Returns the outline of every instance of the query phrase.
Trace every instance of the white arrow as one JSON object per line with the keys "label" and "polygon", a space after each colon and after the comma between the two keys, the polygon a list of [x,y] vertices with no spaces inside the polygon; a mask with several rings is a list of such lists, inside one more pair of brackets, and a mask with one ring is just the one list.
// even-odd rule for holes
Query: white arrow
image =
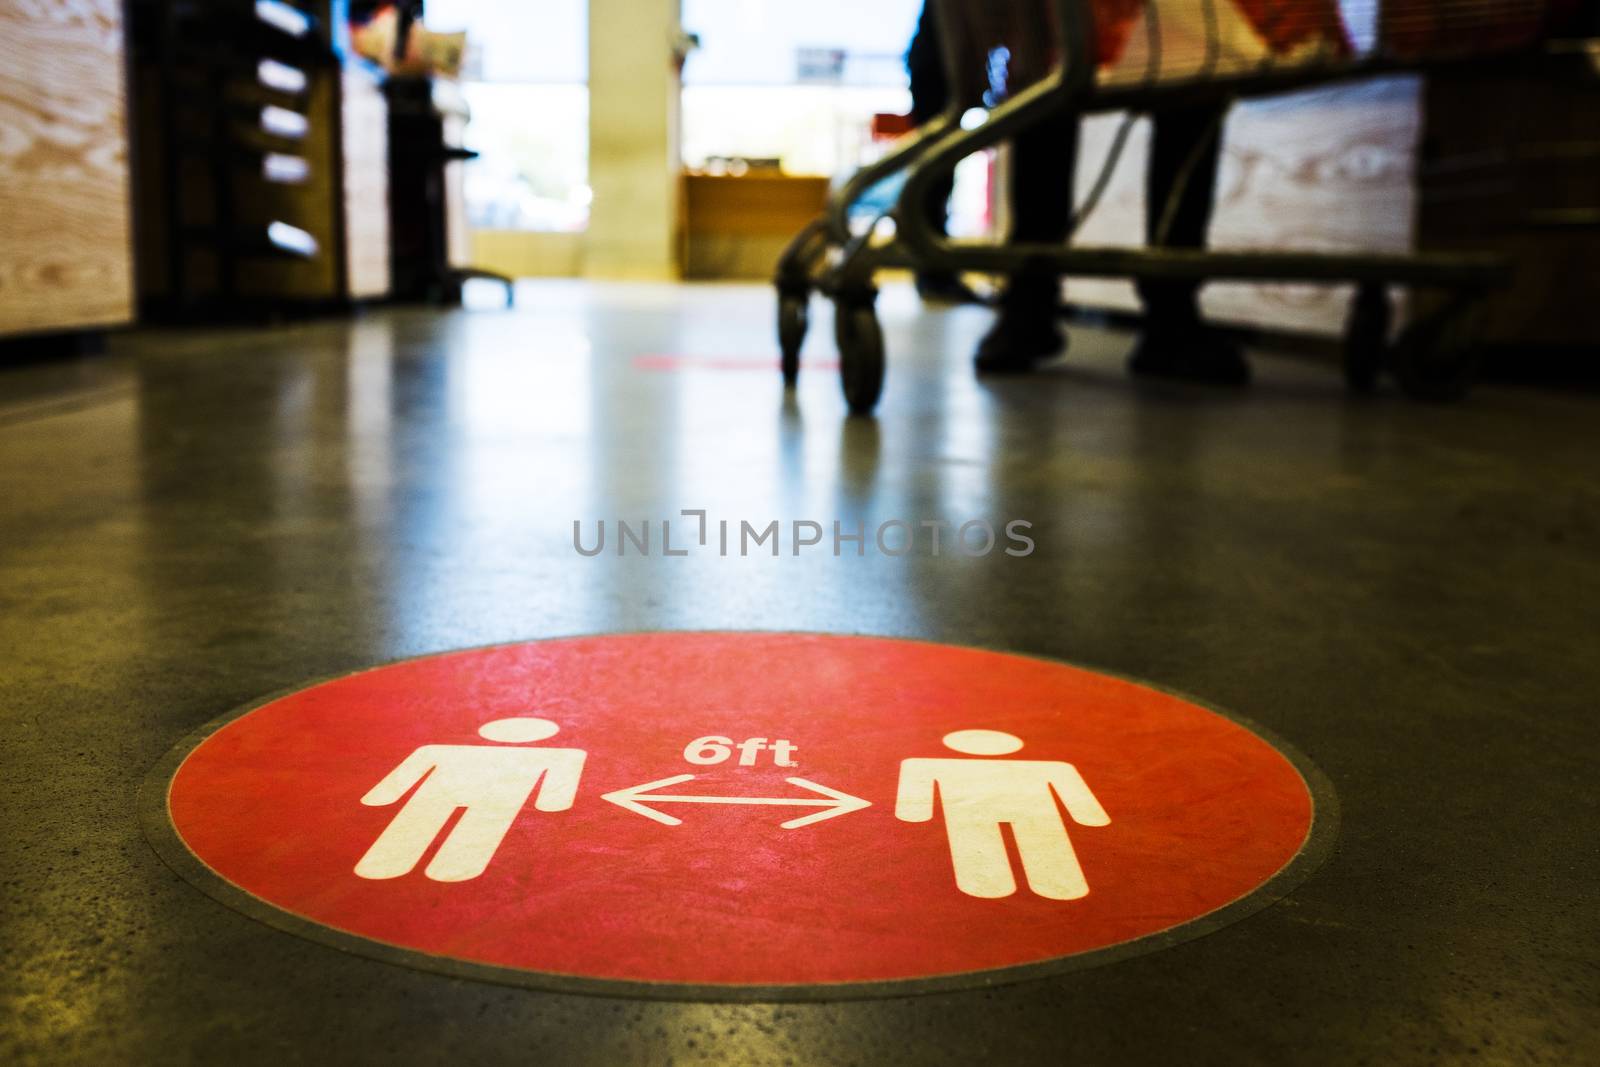
{"label": "white arrow", "polygon": [[822,810],[780,824],[782,828],[793,829],[859,810],[871,805],[868,801],[798,777],[785,779],[791,784],[823,795],[824,799],[651,794],[651,790],[678,784],[696,778],[694,774],[683,774],[604,794],[602,799],[666,825],[679,825],[683,821],[644,805],[643,800],[652,803],[703,803],[818,807]]}

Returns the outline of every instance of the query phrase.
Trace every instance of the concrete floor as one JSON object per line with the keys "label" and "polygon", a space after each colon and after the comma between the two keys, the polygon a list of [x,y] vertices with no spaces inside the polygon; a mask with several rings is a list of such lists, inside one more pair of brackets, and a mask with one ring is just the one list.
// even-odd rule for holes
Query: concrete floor
{"label": "concrete floor", "polygon": [[[1600,686],[1600,422],[1593,399],[1486,387],[1455,408],[1344,398],[1332,368],[1259,356],[1257,385],[1238,394],[1130,383],[1121,370],[1128,335],[1075,329],[1071,359],[1028,380],[974,382],[965,360],[987,317],[977,308],[925,313],[898,289],[883,298],[891,371],[877,421],[846,418],[820,321],[798,393],[786,399],[771,365],[770,298],[758,287],[599,287],[557,282],[525,288],[518,311],[393,311],[271,330],[127,334],[101,360],[0,370],[0,721],[3,725],[0,1060],[7,1062],[339,1062],[730,1063],[1600,1063],[1600,733],[1594,709]],[[649,1002],[550,994],[438,976],[353,956],[279,932],[220,905],[168,871],[140,834],[134,800],[142,778],[178,738],[233,706],[305,680],[433,650],[564,634],[690,628],[794,629],[913,636],[1071,659],[1194,693],[1278,732],[1319,763],[1340,795],[1343,823],[1332,859],[1284,901],[1210,935],[1135,959],[993,990],[853,1002],[755,1005]],[[670,515],[685,507],[738,518],[1027,518],[1039,544],[1032,558],[579,559],[571,550],[571,521]]]}

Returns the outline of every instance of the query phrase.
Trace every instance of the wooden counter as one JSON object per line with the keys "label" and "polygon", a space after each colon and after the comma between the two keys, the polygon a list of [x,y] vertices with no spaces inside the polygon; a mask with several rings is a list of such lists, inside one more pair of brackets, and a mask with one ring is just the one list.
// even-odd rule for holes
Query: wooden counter
{"label": "wooden counter", "polygon": [[801,229],[821,213],[826,204],[828,185],[827,178],[757,172],[739,176],[691,174],[684,176],[685,214],[685,274],[691,278],[770,278],[780,252]]}

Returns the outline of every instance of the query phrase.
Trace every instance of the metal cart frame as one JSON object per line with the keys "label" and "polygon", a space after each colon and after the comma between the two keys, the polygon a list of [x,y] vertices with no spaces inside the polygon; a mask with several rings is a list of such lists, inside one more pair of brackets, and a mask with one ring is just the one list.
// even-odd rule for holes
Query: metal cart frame
{"label": "metal cart frame", "polygon": [[[1371,392],[1384,369],[1391,370],[1407,394],[1418,399],[1454,399],[1467,391],[1474,369],[1475,308],[1484,292],[1508,280],[1508,267],[1495,256],[1470,254],[1364,254],[1093,247],[1042,244],[980,244],[955,242],[934,230],[923,205],[938,179],[951,175],[959,161],[1055,114],[1144,108],[1175,93],[1224,100],[1418,68],[1419,64],[1377,58],[1334,68],[1275,68],[1239,76],[1199,77],[1122,85],[1096,85],[1094,5],[1079,0],[1041,0],[1058,27],[1060,59],[1043,77],[987,111],[981,124],[963,129],[964,98],[952,91],[947,110],[906,137],[884,157],[857,172],[831,195],[826,211],[792,240],[777,266],[778,330],[785,382],[795,384],[813,290],[833,299],[841,382],[851,412],[870,414],[881,394],[885,368],[884,342],[875,309],[877,272],[893,268],[1009,274],[1025,271],[1067,276],[1356,283],[1342,349],[1345,381],[1353,391]],[[891,212],[896,236],[887,242],[873,242],[873,231],[852,233],[849,212],[873,186],[904,170],[907,179]],[[1443,298],[1428,301],[1391,345],[1390,285],[1437,290]],[[965,56],[956,32],[942,34],[945,64],[953,85],[961,85]],[[945,27],[958,26],[961,0],[938,0]],[[1468,57],[1429,56],[1430,67]]]}

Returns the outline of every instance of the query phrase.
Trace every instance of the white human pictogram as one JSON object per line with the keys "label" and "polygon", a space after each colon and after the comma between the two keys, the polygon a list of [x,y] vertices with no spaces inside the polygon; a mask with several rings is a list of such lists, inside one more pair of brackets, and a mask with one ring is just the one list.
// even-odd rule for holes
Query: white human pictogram
{"label": "white human pictogram", "polygon": [[[1074,766],[1066,762],[1001,759],[915,758],[902,761],[895,815],[904,822],[924,822],[932,820],[936,793],[946,826],[957,887],[967,895],[984,898],[1003,898],[1016,892],[1016,880],[1000,827],[1010,825],[1029,888],[1039,896],[1059,901],[1084,897],[1090,890],[1070,841],[1060,807],[1079,825],[1104,826],[1111,821]],[[1006,732],[973,729],[952,732],[942,739],[946,747],[971,756],[1003,756],[1020,750],[1022,740]]]}
{"label": "white human pictogram", "polygon": [[537,789],[534,805],[538,811],[555,812],[572,808],[587,752],[582,749],[507,747],[546,739],[558,733],[558,725],[542,718],[522,717],[494,720],[480,727],[479,734],[497,745],[427,745],[419,747],[360,800],[368,806],[392,805],[416,785],[414,793],[354,868],[358,877],[389,880],[411,872],[457,811],[462,813],[425,869],[428,879],[446,882],[466,881],[483,873],[517,816]]}

